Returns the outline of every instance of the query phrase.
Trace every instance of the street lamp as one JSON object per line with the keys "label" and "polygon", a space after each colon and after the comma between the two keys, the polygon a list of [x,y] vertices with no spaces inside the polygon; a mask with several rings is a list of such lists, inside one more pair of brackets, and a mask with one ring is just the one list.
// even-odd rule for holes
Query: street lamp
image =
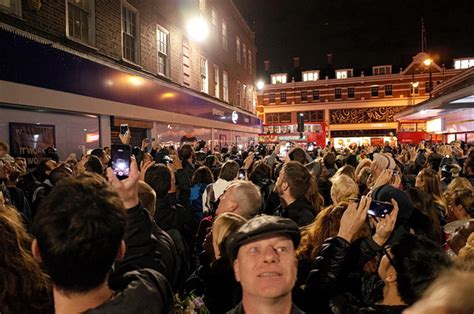
{"label": "street lamp", "polygon": [[433,63],[432,59],[428,58],[423,61],[424,65],[428,67],[429,69],[429,85],[428,89],[429,93],[429,98],[433,97],[432,96],[432,71],[431,64]]}
{"label": "street lamp", "polygon": [[207,23],[205,19],[201,16],[196,16],[188,21],[186,25],[186,29],[188,34],[192,40],[199,42],[203,42],[207,37],[209,33],[209,28]]}
{"label": "street lamp", "polygon": [[265,85],[264,81],[263,80],[259,80],[256,85],[256,86],[259,91],[263,90],[263,89]]}

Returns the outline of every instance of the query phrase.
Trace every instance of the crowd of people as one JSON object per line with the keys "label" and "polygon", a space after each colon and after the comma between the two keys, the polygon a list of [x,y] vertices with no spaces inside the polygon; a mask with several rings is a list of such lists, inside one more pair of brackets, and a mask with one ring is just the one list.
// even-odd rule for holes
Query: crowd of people
{"label": "crowd of people", "polygon": [[[0,141],[0,267],[2,276],[0,288],[0,313],[306,313],[474,313],[474,147],[463,142],[404,145],[388,143],[382,146],[352,146],[337,150],[331,144],[308,151],[297,144],[257,145],[209,148],[203,140],[169,146],[144,138],[141,147],[132,148],[129,176],[120,181],[112,169],[110,148],[97,148],[78,158],[72,154],[63,162],[54,148],[47,149],[42,160],[32,172],[22,157],[10,155],[8,144]],[[130,144],[130,133],[119,135],[123,145]]]}

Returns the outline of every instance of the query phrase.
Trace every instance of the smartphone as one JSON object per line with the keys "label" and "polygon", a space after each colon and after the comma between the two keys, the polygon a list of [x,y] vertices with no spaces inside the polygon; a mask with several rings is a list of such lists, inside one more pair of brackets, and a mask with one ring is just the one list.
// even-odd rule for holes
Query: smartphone
{"label": "smartphone", "polygon": [[121,135],[125,135],[129,130],[128,124],[121,124],[120,127],[120,133]]}
{"label": "smartphone", "polygon": [[112,145],[111,148],[112,168],[115,174],[120,181],[129,177],[130,171],[130,163],[131,149],[129,145]]}
{"label": "smartphone", "polygon": [[373,200],[370,205],[368,211],[368,215],[378,217],[384,218],[387,215],[391,213],[393,209],[393,205],[391,203],[379,201],[375,201]]}
{"label": "smartphone", "polygon": [[286,146],[281,146],[280,148],[279,157],[283,158],[286,157],[286,156],[288,152],[288,147]]}
{"label": "smartphone", "polygon": [[244,180],[245,178],[245,173],[246,173],[245,169],[240,169],[239,172],[239,178],[240,180]]}
{"label": "smartphone", "polygon": [[314,144],[310,143],[309,142],[307,149],[308,152],[312,152],[314,149]]}

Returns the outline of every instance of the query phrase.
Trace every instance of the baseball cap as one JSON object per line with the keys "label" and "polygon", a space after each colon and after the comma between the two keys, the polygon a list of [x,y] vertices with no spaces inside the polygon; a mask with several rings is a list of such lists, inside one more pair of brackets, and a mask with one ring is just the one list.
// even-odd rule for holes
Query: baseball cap
{"label": "baseball cap", "polygon": [[300,240],[300,232],[297,225],[293,220],[276,216],[264,215],[260,215],[249,220],[232,235],[230,237],[227,242],[227,251],[232,262],[236,258],[239,248],[243,245],[270,235],[287,235],[293,242],[295,249],[298,247]]}

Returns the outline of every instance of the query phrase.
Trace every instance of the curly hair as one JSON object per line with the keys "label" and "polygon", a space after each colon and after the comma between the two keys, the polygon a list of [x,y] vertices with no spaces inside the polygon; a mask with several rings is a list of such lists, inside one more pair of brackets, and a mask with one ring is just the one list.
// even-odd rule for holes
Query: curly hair
{"label": "curly hair", "polygon": [[[317,216],[314,222],[307,227],[303,232],[300,244],[296,252],[298,260],[314,260],[317,256],[323,243],[326,239],[337,235],[340,225],[340,220],[348,205],[345,201],[341,203],[329,206],[321,211]],[[369,227],[366,223],[357,234],[355,239],[371,235],[371,232]]]}
{"label": "curly hair", "polygon": [[3,276],[2,285],[0,285],[0,311],[3,313],[46,313],[51,303],[51,286],[49,278],[42,270],[30,251],[31,247],[32,239],[23,226],[21,217],[14,207],[6,206],[0,206],[0,272]]}

